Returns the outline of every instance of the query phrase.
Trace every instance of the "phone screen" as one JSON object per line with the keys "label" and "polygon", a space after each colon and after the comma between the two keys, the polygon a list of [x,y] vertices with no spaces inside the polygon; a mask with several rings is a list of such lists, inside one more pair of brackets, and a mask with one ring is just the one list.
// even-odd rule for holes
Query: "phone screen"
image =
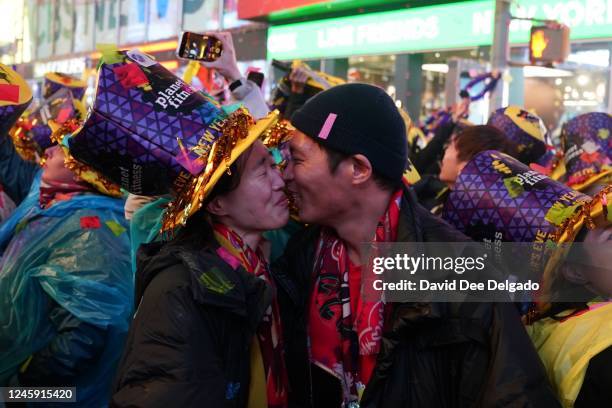
{"label": "phone screen", "polygon": [[177,53],[178,57],[186,59],[204,61],[210,62],[218,59],[222,52],[222,43],[217,37],[203,35],[190,32],[183,32]]}

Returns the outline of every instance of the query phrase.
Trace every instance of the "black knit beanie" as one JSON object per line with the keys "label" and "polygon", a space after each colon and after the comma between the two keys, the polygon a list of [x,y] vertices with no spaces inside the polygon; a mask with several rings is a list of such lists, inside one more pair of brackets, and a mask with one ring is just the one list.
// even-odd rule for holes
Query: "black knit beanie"
{"label": "black knit beanie", "polygon": [[393,181],[400,181],[407,165],[407,144],[405,124],[391,97],[382,89],[372,85],[357,83],[352,83],[333,87],[316,95],[293,114],[291,121],[296,128],[308,136],[315,139],[324,146],[348,155],[361,154],[368,158],[374,170],[381,175]]}

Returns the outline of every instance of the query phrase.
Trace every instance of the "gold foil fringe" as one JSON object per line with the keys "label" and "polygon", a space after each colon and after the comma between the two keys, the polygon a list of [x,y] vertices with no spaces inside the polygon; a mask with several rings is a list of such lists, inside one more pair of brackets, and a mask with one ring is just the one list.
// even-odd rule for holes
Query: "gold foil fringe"
{"label": "gold foil fringe", "polygon": [[200,157],[206,161],[204,171],[198,176],[191,176],[189,180],[182,180],[184,186],[176,191],[176,198],[168,204],[162,220],[162,233],[166,233],[170,238],[173,230],[179,226],[184,226],[189,216],[201,208],[205,198],[204,191],[214,172],[225,163],[229,175],[229,170],[232,151],[241,139],[247,138],[251,126],[255,123],[249,112],[241,108],[230,115],[224,123],[221,136],[215,141],[206,158]]}
{"label": "gold foil fringe", "polygon": [[[601,203],[603,219],[607,219],[608,211],[607,207],[608,203],[608,197],[612,192],[612,185],[609,185],[604,188],[589,201],[580,206],[572,216],[565,220],[557,230],[551,237],[556,243],[572,242],[582,225],[586,225],[587,228],[591,230],[597,227],[595,206]],[[550,307],[550,302],[541,302],[529,308],[530,309],[523,318],[525,324],[531,324],[541,318]],[[556,268],[552,266],[547,265],[542,279],[544,290],[548,291],[552,285],[553,275]],[[556,255],[557,261],[564,257]]]}
{"label": "gold foil fringe", "polygon": [[72,117],[52,133],[50,137],[52,141],[59,144],[64,149],[65,153],[64,165],[81,179],[88,183],[103,194],[115,197],[122,197],[120,187],[89,166],[82,163],[73,158],[66,147],[62,145],[63,140],[66,135],[71,134],[78,130],[81,125],[80,121]]}

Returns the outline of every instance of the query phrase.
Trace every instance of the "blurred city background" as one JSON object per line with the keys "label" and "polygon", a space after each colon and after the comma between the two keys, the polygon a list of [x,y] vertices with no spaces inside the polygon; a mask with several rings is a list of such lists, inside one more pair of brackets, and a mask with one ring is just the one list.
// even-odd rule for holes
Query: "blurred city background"
{"label": "blurred city background", "polygon": [[[118,44],[120,48],[138,48],[151,55],[180,76],[188,63],[176,58],[177,39],[181,31],[202,32],[223,29],[232,31],[240,67],[243,71],[254,70],[264,72],[266,97],[277,79],[284,74],[272,67],[272,59],[287,61],[298,59],[305,61],[313,68],[336,76],[380,85],[414,118],[422,120],[437,109],[449,106],[459,98],[457,91],[479,73],[489,71],[494,30],[495,0],[454,1],[331,0],[0,0],[0,62],[12,65],[29,83],[38,97],[45,72],[58,71],[87,79],[89,101],[93,95],[96,68],[100,55],[96,50],[96,43]],[[567,25],[571,31],[571,51],[566,61],[553,67],[519,66],[529,60],[528,45],[532,21],[514,19],[510,26],[510,59],[518,63],[504,74],[503,105],[514,104],[535,110],[544,120],[554,139],[562,123],[575,115],[591,111],[611,111],[612,0],[518,0],[511,3],[512,16],[556,20]],[[471,106],[469,119],[476,124],[485,122],[489,112],[489,101],[486,97]],[[214,74],[201,67],[197,75],[198,84],[210,91],[222,86]]]}

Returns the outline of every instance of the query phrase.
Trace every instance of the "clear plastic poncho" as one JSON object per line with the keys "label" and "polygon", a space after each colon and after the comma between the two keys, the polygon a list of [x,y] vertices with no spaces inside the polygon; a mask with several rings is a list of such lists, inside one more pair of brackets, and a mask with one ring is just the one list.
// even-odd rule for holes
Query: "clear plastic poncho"
{"label": "clear plastic poncho", "polygon": [[[80,406],[95,407],[108,405],[111,384],[129,325],[133,307],[134,278],[131,268],[129,231],[123,212],[124,201],[94,194],[84,194],[56,203],[47,209],[41,209],[31,199],[16,211],[21,217],[19,221],[11,220],[0,228],[0,247],[6,246],[0,264],[0,385],[5,385],[31,355],[46,346],[57,333],[49,318],[49,312],[54,302],[81,321],[106,331],[106,340],[102,355],[76,379],[77,400]],[[28,198],[37,188],[37,179]],[[3,237],[9,244],[1,242]]]}

